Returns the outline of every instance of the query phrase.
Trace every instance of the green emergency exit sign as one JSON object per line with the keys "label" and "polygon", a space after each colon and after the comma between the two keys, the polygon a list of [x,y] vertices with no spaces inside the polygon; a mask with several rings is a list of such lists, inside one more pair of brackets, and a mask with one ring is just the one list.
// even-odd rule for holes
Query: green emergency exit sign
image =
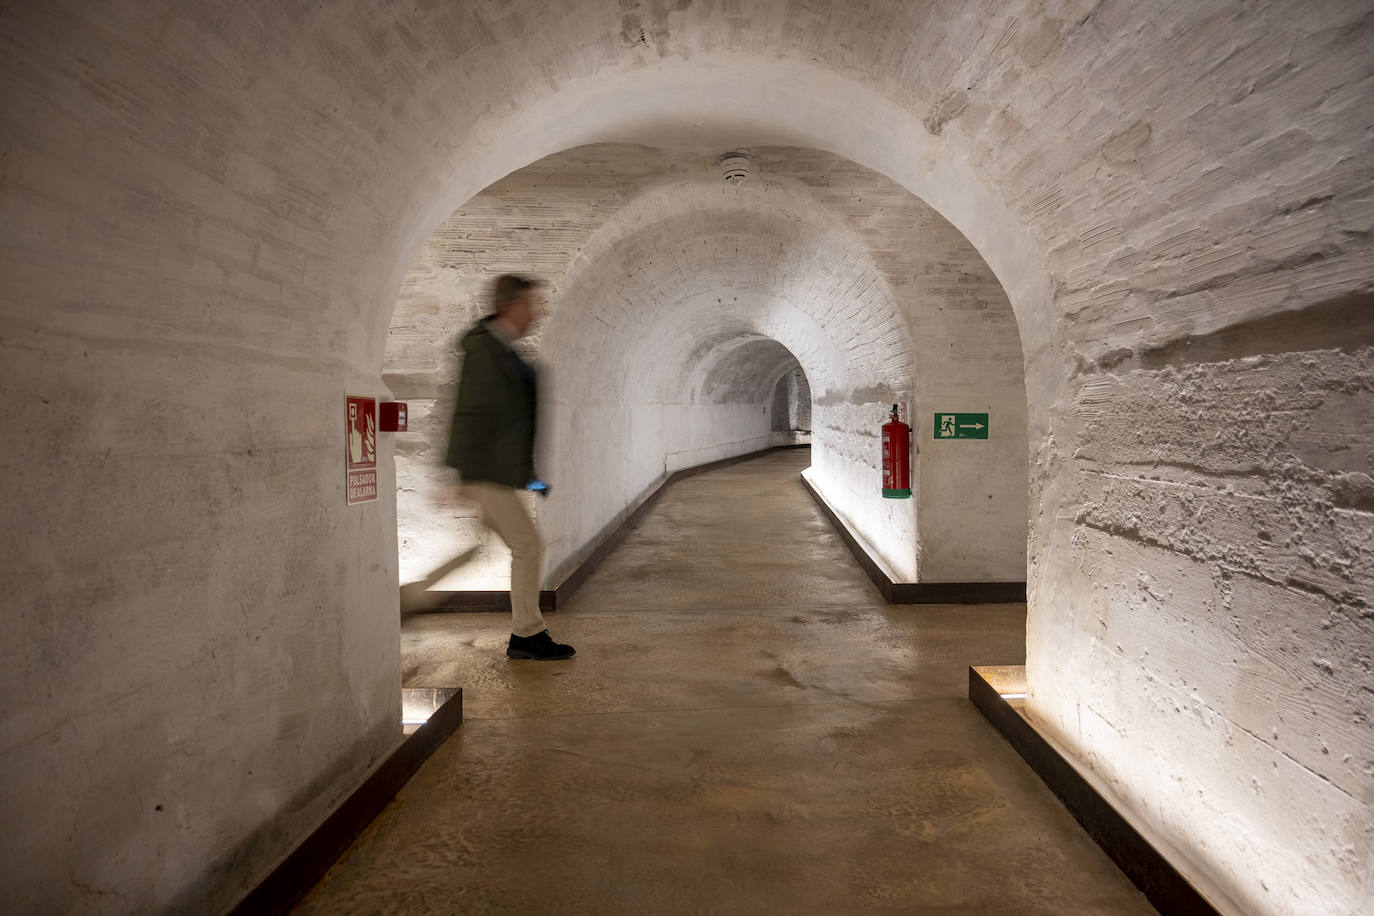
{"label": "green emergency exit sign", "polygon": [[936,412],[934,416],[934,427],[933,432],[935,440],[946,439],[988,439],[988,425],[989,413],[944,413]]}

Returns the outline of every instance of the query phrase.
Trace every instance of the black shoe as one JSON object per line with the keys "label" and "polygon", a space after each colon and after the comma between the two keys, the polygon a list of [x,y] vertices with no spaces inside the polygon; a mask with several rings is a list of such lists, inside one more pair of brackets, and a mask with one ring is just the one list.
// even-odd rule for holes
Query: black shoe
{"label": "black shoe", "polygon": [[555,643],[546,629],[530,637],[520,637],[512,634],[506,652],[509,659],[559,660],[571,657],[576,653],[571,645]]}

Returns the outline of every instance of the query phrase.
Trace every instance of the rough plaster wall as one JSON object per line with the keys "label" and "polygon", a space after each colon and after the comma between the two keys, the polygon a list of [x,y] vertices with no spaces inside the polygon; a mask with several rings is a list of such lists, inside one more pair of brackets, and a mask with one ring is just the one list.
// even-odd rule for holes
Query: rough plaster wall
{"label": "rough plaster wall", "polygon": [[[1087,684],[1053,725],[1080,747],[1120,794],[1173,835],[1234,835],[1237,859],[1227,864],[1232,882],[1243,879],[1252,861],[1268,861],[1282,848],[1309,849],[1331,866],[1318,872],[1268,870],[1265,881],[1291,887],[1292,901],[1344,900],[1344,883],[1371,863],[1368,787],[1374,764],[1368,701],[1374,689],[1370,596],[1374,594],[1374,480],[1369,476],[1374,447],[1374,348],[1355,343],[1374,334],[1333,320],[1319,335],[1344,346],[1283,353],[1303,338],[1291,321],[1197,353],[1196,362],[1150,355],[1086,373],[1072,410],[1083,431],[1078,440],[1083,498],[1070,568],[1086,639],[1058,657],[1056,681]],[[1161,737],[1150,758],[1130,754],[1130,734],[1149,726]],[[1188,770],[1198,753],[1235,762],[1208,780]]]}
{"label": "rough plaster wall", "polygon": [[[1228,571],[1215,555],[1143,550],[1157,603],[1098,593],[1095,562],[1138,547],[1131,538],[1084,524],[1096,466],[1117,468],[1112,443],[1089,465],[1075,455],[1095,418],[1079,415],[1080,391],[1094,375],[1155,351],[1173,368],[1225,379],[1233,358],[1198,359],[1176,344],[1290,313],[1300,328],[1326,321],[1322,306],[1371,293],[1370,12],[1369,2],[937,3],[631,6],[591,0],[563,4],[263,5],[229,18],[218,5],[136,3],[11,5],[4,10],[3,311],[5,348],[36,347],[31,376],[5,357],[6,428],[48,430],[22,465],[25,483],[47,463],[67,515],[33,521],[21,492],[3,503],[6,534],[28,544],[9,574],[3,643],[16,659],[59,658],[52,684],[108,683],[90,716],[65,720],[61,701],[21,689],[24,666],[6,665],[6,688],[33,706],[5,706],[5,765],[18,783],[52,769],[64,811],[24,795],[10,817],[4,891],[21,904],[36,887],[65,910],[154,907],[179,897],[213,909],[261,872],[380,748],[367,713],[396,689],[388,506],[343,512],[335,435],[315,426],[345,391],[374,384],[396,291],[415,251],[452,210],[513,168],[561,150],[599,141],[819,147],[885,174],[928,202],[972,241],[1008,290],[1026,355],[1033,474],[1029,710],[1134,796],[1158,799],[1141,812],[1251,913],[1354,913],[1370,896],[1370,773],[1343,776],[1312,734],[1189,743],[1136,658],[1102,663],[1127,674],[1091,699],[1114,736],[1098,755],[1075,723],[1099,669],[1088,657],[1143,622],[1155,656],[1208,621],[1187,583]],[[220,689],[144,688],[129,667],[138,634],[157,632],[218,581],[244,629],[225,627],[211,664],[244,675],[249,695],[272,703],[299,696],[304,718],[329,732],[297,773],[253,769],[257,795],[224,793],[225,757],[197,776],[158,753],[131,764],[114,753],[119,691],[156,719],[188,693],[197,715],[224,708]],[[127,478],[78,467],[84,438],[59,439],[39,398],[93,378],[102,397],[157,369],[164,383],[129,400],[134,426],[106,429],[97,395],[64,397],[62,430],[102,429],[111,454],[157,454],[171,463],[152,499],[100,526],[109,543],[90,546],[70,533],[120,497]],[[316,513],[276,543],[309,544],[302,577],[279,555],[241,560],[265,536],[257,517],[207,514],[198,459],[217,468],[227,492],[268,478],[283,449],[302,463],[280,470],[273,492],[303,494]],[[1301,584],[1323,568],[1315,550],[1282,585],[1234,573],[1238,597],[1302,656],[1324,652],[1326,619]],[[160,847],[183,857],[173,869],[156,862],[158,820],[130,824],[101,785],[151,786],[177,772],[193,825],[215,824],[213,841]],[[1195,656],[1181,674],[1200,683],[1189,696],[1218,735],[1246,720],[1255,691],[1207,685]],[[244,428],[227,395],[246,384],[263,395],[251,455],[237,443],[179,452],[202,431]],[[279,715],[256,710],[229,723],[241,753],[276,761]],[[1270,788],[1231,807],[1231,829],[1201,831],[1170,815],[1229,803],[1234,779],[1262,776]],[[84,664],[82,635],[109,618],[132,621],[121,661]],[[1263,528],[1214,514],[1192,529],[1252,553],[1264,549]],[[1355,595],[1342,625],[1362,671],[1371,641],[1367,595]],[[1310,357],[1358,388],[1352,363],[1279,336],[1268,352]],[[158,567],[151,544],[167,530],[215,541]],[[102,561],[96,612],[79,582],[59,583],[51,568],[94,570]],[[1312,816],[1344,803],[1355,812],[1352,842]],[[1149,384],[1121,389],[1116,414],[1143,413],[1155,393]],[[311,657],[305,634],[344,634],[342,656]],[[1177,509],[1190,489],[1146,479],[1137,485]],[[193,586],[170,602],[153,594],[157,571]],[[1263,654],[1258,627],[1236,627],[1236,653]],[[103,755],[79,773],[59,762],[79,744]],[[1232,478],[1279,487],[1282,475],[1247,465]],[[1356,688],[1349,722],[1367,723],[1372,695]],[[127,841],[88,844],[95,825],[130,831]],[[1154,780],[1134,765],[1167,755],[1175,764]],[[29,738],[48,712],[59,725],[42,748]],[[165,347],[165,370],[133,349],[133,342]],[[292,796],[303,806],[279,822],[270,799]],[[1346,690],[1361,674],[1332,664],[1331,684]],[[826,423],[870,426],[837,406]],[[1360,442],[1371,426],[1367,409],[1350,420]],[[179,641],[168,649],[183,667],[197,656]],[[286,375],[243,370],[261,356]],[[67,816],[71,840],[44,825]],[[1094,635],[1094,608],[1115,611]],[[67,617],[37,617],[38,606],[62,607]],[[1141,477],[1128,449],[1118,470]],[[1335,557],[1359,556],[1347,537]],[[191,731],[193,752],[213,736]],[[161,418],[165,440],[146,433]]]}
{"label": "rough plaster wall", "polygon": [[[426,243],[403,283],[389,338],[386,380],[401,399],[428,395],[447,367],[434,361],[446,338],[479,313],[489,276],[506,269],[533,272],[549,280],[550,319],[534,346],[539,348],[557,405],[604,399],[606,428],[589,424],[585,403],[575,424],[552,422],[545,465],[563,496],[540,506],[552,573],[560,572],[587,548],[563,529],[599,532],[630,509],[666,464],[663,452],[640,453],[645,444],[718,458],[770,444],[773,438],[732,425],[714,429],[694,421],[699,399],[750,402],[761,414],[770,398],[747,366],[775,378],[768,356],[736,346],[761,334],[785,343],[778,351],[815,366],[829,402],[864,407],[868,422],[815,437],[817,451],[845,443],[818,481],[903,578],[997,580],[1024,576],[1025,425],[1018,338],[1004,293],[975,251],[952,227],[901,187],[848,161],[813,150],[763,147],[753,150],[753,173],[745,187],[723,187],[711,154],[603,144],[555,155],[506,177],[456,211]],[[926,569],[918,570],[914,512],[893,512],[878,496],[876,432],[889,402],[933,398],[952,388],[963,398],[993,401],[1005,420],[995,441],[977,444],[978,461],[948,450],[925,457],[933,480]],[[422,492],[433,468],[400,466],[403,579],[411,567],[433,569],[436,536],[446,557],[464,549],[451,531],[468,525],[417,497],[411,518],[406,491]],[[675,410],[700,437],[693,446],[673,436],[634,441],[614,408],[620,402],[648,410]],[[503,553],[487,544],[456,581],[500,587]],[[980,483],[977,515],[945,504],[966,502],[969,478]],[[625,458],[634,454],[637,470],[619,479],[603,472]],[[432,459],[444,430],[434,425],[425,451]],[[787,315],[759,296],[782,298],[794,308]],[[563,465],[587,469],[587,475],[568,479]],[[578,517],[573,492],[591,515]],[[920,333],[914,353],[906,343],[913,331]],[[912,363],[930,369],[913,381]],[[982,489],[997,493],[998,503],[983,500]]]}
{"label": "rough plaster wall", "polygon": [[[379,349],[356,330],[369,295],[343,262],[384,234],[396,185],[382,178],[359,191],[355,181],[374,125],[336,119],[327,130],[335,148],[323,157],[306,129],[267,148],[234,129],[272,97],[297,119],[313,103],[304,85],[295,96],[247,88],[244,55],[210,23],[171,18],[152,30],[148,7],[21,4],[3,10],[0,195],[5,239],[0,258],[0,405],[5,473],[0,488],[6,558],[0,573],[0,769],[4,774],[4,839],[0,841],[0,893],[13,913],[210,912],[227,907],[333,806],[400,737],[393,500],[346,508],[341,455],[344,395],[380,393]],[[267,56],[290,55],[287,23],[240,37]],[[380,488],[392,489],[388,442],[379,447]],[[343,205],[336,189],[355,188]]]}
{"label": "rough plaster wall", "polygon": [[[1332,471],[1371,473],[1367,361],[1336,358],[1310,336],[1335,322],[1345,342],[1370,340],[1370,76],[1368,7],[1306,7],[1300,28],[1261,27],[1230,8],[1163,17],[1142,31],[1146,41],[1170,41],[1178,88],[1149,93],[1156,105],[1104,136],[1097,162],[1106,179],[1085,195],[1068,179],[1044,190],[1059,212],[1046,211],[1040,232],[1067,240],[1049,249],[1068,357],[1054,407],[1041,509],[1057,529],[1038,545],[1041,573],[1028,643],[1033,713],[1111,781],[1143,819],[1204,866],[1245,912],[1358,913],[1374,894],[1374,814],[1369,659],[1374,652],[1367,509],[1339,508]],[[1130,107],[1165,76],[1121,50],[1108,103]],[[1057,223],[1074,211],[1096,215],[1070,243]],[[1134,185],[1150,188],[1131,212],[1112,207]],[[1280,381],[1274,364],[1308,367]],[[1364,152],[1352,154],[1348,137],[1364,136]],[[1106,74],[1110,53],[1087,72]],[[1347,581],[1331,588],[1332,564]],[[1266,570],[1257,557],[1285,556]],[[1103,384],[1102,373],[1124,375],[1120,383]]]}
{"label": "rough plaster wall", "polygon": [[[1007,508],[1026,500],[1025,482],[1008,468],[1019,468],[1007,454],[1010,444],[1024,442],[1028,437],[1019,343],[1011,334],[980,333],[977,317],[961,322],[946,321],[930,337],[937,343],[927,348],[922,370],[922,393],[908,421],[913,427],[914,466],[920,558],[918,571],[921,581],[1025,581],[1025,518],[1012,518]],[[934,412],[989,413],[989,440],[936,440]],[[939,298],[943,310],[966,310],[975,317],[1003,302],[1001,290],[993,291],[966,280],[963,295],[951,294]],[[970,368],[979,373],[979,384],[970,384]]]}

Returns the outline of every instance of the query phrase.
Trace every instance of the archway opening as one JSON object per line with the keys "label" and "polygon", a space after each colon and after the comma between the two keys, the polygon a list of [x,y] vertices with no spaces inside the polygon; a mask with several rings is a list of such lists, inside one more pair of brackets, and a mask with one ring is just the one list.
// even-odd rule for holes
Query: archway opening
{"label": "archway opening", "polygon": [[[1005,292],[967,239],[906,188],[832,153],[792,147],[754,147],[747,181],[723,182],[710,152],[599,143],[554,154],[502,178],[452,213],[418,252],[403,283],[389,335],[385,379],[398,399],[410,401],[413,430],[397,443],[398,527],[402,587],[435,591],[503,589],[508,581],[504,548],[471,515],[437,507],[432,495],[453,476],[440,464],[457,365],[453,341],[487,309],[486,285],[501,272],[533,273],[547,283],[548,318],[522,347],[544,372],[539,465],[555,493],[534,506],[547,544],[546,587],[559,581],[659,483],[676,470],[780,443],[813,444],[813,475],[828,501],[901,581],[1013,581],[1025,578],[1027,420],[1019,334]],[[917,498],[904,504],[881,499],[876,434],[893,402],[915,421]],[[980,444],[935,445],[920,418],[938,409],[988,413],[997,419],[996,434]],[[940,485],[920,489],[923,475]]]}

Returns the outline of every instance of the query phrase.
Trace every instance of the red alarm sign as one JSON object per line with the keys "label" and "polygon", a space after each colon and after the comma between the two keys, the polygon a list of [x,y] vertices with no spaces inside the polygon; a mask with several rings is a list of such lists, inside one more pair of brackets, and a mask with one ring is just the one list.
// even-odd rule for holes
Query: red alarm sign
{"label": "red alarm sign", "polygon": [[366,397],[346,396],[346,434],[345,445],[347,476],[347,505],[377,500],[377,472],[376,465],[377,419],[376,402],[374,398]]}

